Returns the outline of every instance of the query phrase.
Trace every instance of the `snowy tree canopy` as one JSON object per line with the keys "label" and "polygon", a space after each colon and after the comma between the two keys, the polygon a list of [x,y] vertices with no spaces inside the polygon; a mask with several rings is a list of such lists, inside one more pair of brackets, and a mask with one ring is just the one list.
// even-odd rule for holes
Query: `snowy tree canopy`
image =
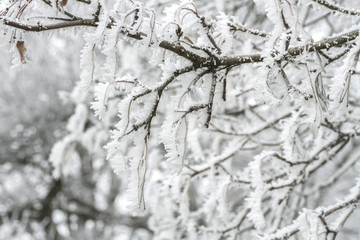
{"label": "snowy tree canopy", "polygon": [[[56,192],[49,196],[51,201],[57,196],[62,183],[75,178],[88,178],[93,190],[98,192],[93,199],[77,199],[91,211],[98,211],[99,218],[91,219],[97,224],[107,224],[112,216],[122,216],[111,224],[131,226],[144,230],[142,238],[169,239],[331,239],[337,238],[358,239],[360,234],[357,222],[360,218],[357,208],[360,201],[359,151],[360,119],[360,84],[358,63],[360,52],[360,2],[349,0],[246,0],[189,1],[153,0],[146,1],[124,0],[2,0],[0,4],[0,46],[13,54],[13,68],[21,70],[26,65],[31,65],[33,56],[27,51],[35,46],[28,39],[66,35],[84,42],[80,53],[72,52],[71,46],[62,45],[63,51],[80,57],[80,76],[72,91],[60,93],[62,100],[75,104],[74,112],[67,121],[66,134],[53,146],[48,159],[52,166],[51,175]],[[74,216],[78,219],[83,217],[76,204],[48,210],[55,225],[53,230],[65,239],[74,238],[77,228],[69,221],[56,226],[57,219]],[[25,217],[20,213],[18,219],[31,218],[42,229],[47,218],[35,218],[36,207]],[[116,180],[103,168],[108,164],[120,180]],[[5,209],[6,218],[16,218],[15,214]],[[30,227],[23,226],[23,232],[31,232]],[[115,231],[108,239],[119,237]],[[117,202],[118,209],[107,203]],[[142,223],[136,223],[133,219],[142,219]],[[31,225],[33,221],[27,219],[25,223]]]}

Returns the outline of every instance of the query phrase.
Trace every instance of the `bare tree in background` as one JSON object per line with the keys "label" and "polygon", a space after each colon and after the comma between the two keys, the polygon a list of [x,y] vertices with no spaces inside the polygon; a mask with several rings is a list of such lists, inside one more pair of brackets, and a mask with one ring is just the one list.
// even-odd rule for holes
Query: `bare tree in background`
{"label": "bare tree in background", "polygon": [[[68,121],[65,136],[53,146],[49,159],[52,166],[52,185],[38,204],[24,205],[23,210],[13,211],[13,205],[4,205],[3,217],[10,230],[15,220],[21,220],[24,232],[34,236],[36,232],[62,239],[100,238],[209,239],[359,239],[360,233],[356,223],[360,218],[356,210],[360,201],[359,158],[360,110],[360,86],[358,70],[360,2],[348,0],[335,2],[323,0],[163,1],[157,0],[143,1],[49,0],[7,0],[0,3],[1,35],[0,41],[14,56],[14,67],[31,64],[27,38],[35,32],[69,34],[81,31],[85,42],[80,54],[80,80],[71,92],[61,94],[63,99],[75,105],[75,111]],[[105,159],[122,181],[116,180],[107,167]],[[65,45],[63,52],[71,50]]]}

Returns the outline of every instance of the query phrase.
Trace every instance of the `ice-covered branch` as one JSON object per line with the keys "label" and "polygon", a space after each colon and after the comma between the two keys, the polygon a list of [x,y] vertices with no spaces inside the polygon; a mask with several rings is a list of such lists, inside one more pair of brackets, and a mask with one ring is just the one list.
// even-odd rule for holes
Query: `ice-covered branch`
{"label": "ice-covered branch", "polygon": [[96,23],[91,19],[81,19],[68,21],[64,21],[51,24],[43,24],[39,23],[36,25],[31,25],[25,24],[20,22],[7,19],[2,19],[0,18],[5,25],[9,26],[26,31],[31,32],[39,32],[53,30],[66,28],[73,27],[83,27],[85,26],[90,27],[88,26],[95,27]]}
{"label": "ice-covered branch", "polygon": [[329,9],[334,11],[341,12],[341,13],[356,16],[360,16],[360,10],[353,9],[349,9],[341,6],[337,4],[331,3],[329,1],[325,0],[312,0],[312,1],[321,5]]}

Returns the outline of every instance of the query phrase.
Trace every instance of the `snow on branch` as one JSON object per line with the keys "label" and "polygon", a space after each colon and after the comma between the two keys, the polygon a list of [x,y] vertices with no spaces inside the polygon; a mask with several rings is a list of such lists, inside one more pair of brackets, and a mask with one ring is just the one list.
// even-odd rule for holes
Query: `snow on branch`
{"label": "snow on branch", "polygon": [[[321,16],[306,5],[287,0],[230,2],[219,7],[220,2],[183,0],[169,6],[162,1],[77,1],[71,2],[42,0],[33,5],[29,0],[25,6],[19,0],[0,5],[1,28],[5,32],[1,42],[15,53],[16,42],[23,44],[28,33],[62,29],[61,34],[69,32],[72,28],[83,32],[85,43],[80,55],[80,81],[69,95],[77,110],[68,122],[67,135],[54,146],[50,159],[56,178],[69,177],[76,172],[81,147],[98,158],[107,159],[115,174],[121,178],[128,191],[119,197],[121,204],[129,207],[129,214],[149,215],[149,227],[156,238],[187,239],[286,239],[290,238],[317,239],[335,237],[353,213],[359,202],[359,182],[356,178],[358,161],[360,112],[359,75],[359,28],[346,18],[343,23],[329,20],[331,15]],[[312,0],[325,7],[351,15],[358,15],[358,10],[349,10],[324,1]],[[347,197],[337,203],[331,195],[344,196],[344,189],[355,183]],[[18,50],[22,61],[28,52]],[[317,19],[311,26],[305,24],[310,19]],[[49,13],[42,10],[43,6],[52,7]]]}

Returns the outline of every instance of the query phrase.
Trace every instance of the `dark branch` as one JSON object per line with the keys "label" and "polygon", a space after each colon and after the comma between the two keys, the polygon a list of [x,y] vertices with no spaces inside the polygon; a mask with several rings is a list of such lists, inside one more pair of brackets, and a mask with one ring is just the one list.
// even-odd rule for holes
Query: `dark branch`
{"label": "dark branch", "polygon": [[96,24],[93,20],[89,19],[82,19],[70,21],[65,21],[58,23],[53,24],[43,25],[39,23],[38,25],[29,25],[14,21],[9,20],[7,19],[3,19],[3,23],[6,25],[16,28],[31,32],[40,32],[44,31],[53,30],[71,27],[82,26],[91,26],[95,28]]}

